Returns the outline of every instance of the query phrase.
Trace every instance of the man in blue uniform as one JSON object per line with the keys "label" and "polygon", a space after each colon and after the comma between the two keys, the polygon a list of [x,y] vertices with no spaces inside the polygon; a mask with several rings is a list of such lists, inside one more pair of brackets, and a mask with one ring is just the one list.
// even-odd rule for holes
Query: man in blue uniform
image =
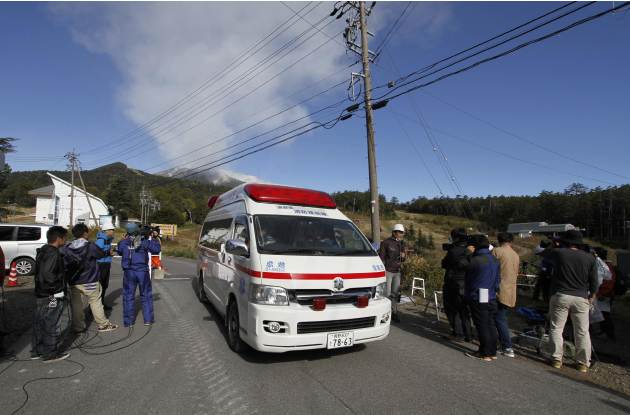
{"label": "man in blue uniform", "polygon": [[111,305],[106,304],[105,297],[106,292],[109,285],[111,264],[112,264],[112,243],[114,236],[114,227],[112,223],[105,223],[97,235],[95,244],[107,255],[96,260],[97,262],[99,273],[99,279],[101,286],[102,295],[101,296],[102,303],[105,311],[111,311],[112,309]]}
{"label": "man in blue uniform", "polygon": [[147,227],[143,228],[142,233],[137,224],[127,224],[127,236],[119,243],[117,251],[122,258],[121,263],[124,275],[123,280],[123,318],[125,327],[132,327],[135,322],[135,296],[136,288],[139,288],[142,304],[144,324],[149,327],[154,321],[152,290],[150,275],[150,255],[156,255],[160,253],[161,247],[159,240]]}

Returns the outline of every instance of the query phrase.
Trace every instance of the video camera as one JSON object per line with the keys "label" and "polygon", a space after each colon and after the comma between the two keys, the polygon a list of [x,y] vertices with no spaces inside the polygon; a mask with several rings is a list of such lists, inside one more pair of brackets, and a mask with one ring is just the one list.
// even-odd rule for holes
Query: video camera
{"label": "video camera", "polygon": [[157,226],[143,225],[140,231],[140,233],[144,238],[148,238],[155,235],[154,234],[154,233],[158,234],[154,236],[159,236],[161,231],[159,226]]}
{"label": "video camera", "polygon": [[456,240],[452,243],[442,243],[442,251],[449,251],[453,247],[455,243],[460,243],[465,240],[465,246],[476,246],[476,245],[481,237],[486,237],[482,234],[476,234],[468,235],[460,234]]}

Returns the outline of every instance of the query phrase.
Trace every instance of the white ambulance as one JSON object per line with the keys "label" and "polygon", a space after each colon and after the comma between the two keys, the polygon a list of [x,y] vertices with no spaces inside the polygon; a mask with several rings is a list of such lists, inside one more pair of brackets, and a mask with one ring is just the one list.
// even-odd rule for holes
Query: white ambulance
{"label": "white ambulance", "polygon": [[211,303],[225,318],[229,346],[236,352],[242,351],[246,344],[257,350],[276,353],[296,350],[341,348],[384,339],[388,335],[390,326],[390,301],[385,296],[385,269],[379,257],[367,239],[353,223],[337,209],[334,200],[326,193],[306,189],[253,183],[241,185],[217,197],[212,197],[208,203],[210,209],[200,234],[198,269],[198,296],[201,301]]}

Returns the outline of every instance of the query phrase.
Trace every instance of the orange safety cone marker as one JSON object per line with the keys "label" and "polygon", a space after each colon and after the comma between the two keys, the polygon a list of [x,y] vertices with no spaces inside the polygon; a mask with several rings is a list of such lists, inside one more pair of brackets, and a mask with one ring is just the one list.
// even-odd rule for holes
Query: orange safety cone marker
{"label": "orange safety cone marker", "polygon": [[11,264],[9,277],[8,278],[7,287],[17,287],[18,285],[17,278],[16,261],[13,261]]}
{"label": "orange safety cone marker", "polygon": [[151,256],[151,268],[154,269],[161,269],[161,261],[159,256],[158,255],[155,255]]}

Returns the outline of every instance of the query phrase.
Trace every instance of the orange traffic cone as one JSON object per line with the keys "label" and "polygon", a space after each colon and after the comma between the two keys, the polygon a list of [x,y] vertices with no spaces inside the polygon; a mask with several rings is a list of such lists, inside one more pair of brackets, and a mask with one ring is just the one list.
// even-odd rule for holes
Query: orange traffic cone
{"label": "orange traffic cone", "polygon": [[161,269],[161,261],[160,256],[156,255],[152,255],[154,256],[151,256],[151,268],[154,269]]}
{"label": "orange traffic cone", "polygon": [[18,285],[17,278],[16,261],[13,261],[11,264],[9,277],[8,280],[7,287],[17,287]]}

